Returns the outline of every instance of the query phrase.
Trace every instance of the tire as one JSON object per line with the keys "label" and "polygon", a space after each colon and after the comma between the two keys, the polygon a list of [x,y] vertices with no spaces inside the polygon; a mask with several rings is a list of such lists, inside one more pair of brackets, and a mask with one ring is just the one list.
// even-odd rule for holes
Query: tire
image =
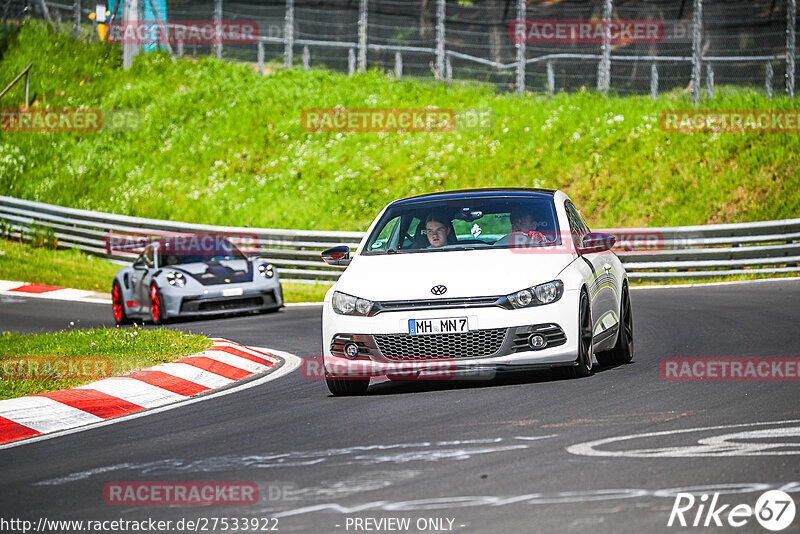
{"label": "tire", "polygon": [[116,279],[112,285],[112,314],[117,325],[124,325],[129,323],[130,321],[125,310],[124,300],[122,296],[122,291],[119,283]]}
{"label": "tire", "polygon": [[625,364],[632,361],[634,353],[633,328],[633,319],[628,286],[624,285],[620,308],[620,326],[616,344],[611,350],[597,354],[597,359],[600,364],[605,366]]}
{"label": "tire", "polygon": [[329,389],[334,396],[355,396],[362,395],[366,392],[369,385],[369,379],[355,379],[334,377],[326,374],[326,382]]}
{"label": "tire", "polygon": [[578,351],[577,357],[575,361],[576,365],[565,368],[567,378],[581,378],[591,376],[593,360],[593,350],[592,329],[591,308],[589,301],[588,294],[582,291],[579,303],[579,309],[578,322],[579,328]]}
{"label": "tire", "polygon": [[167,314],[163,304],[163,298],[160,290],[156,284],[152,284],[150,291],[151,304],[150,305],[150,316],[152,324],[156,325],[163,324],[167,321]]}

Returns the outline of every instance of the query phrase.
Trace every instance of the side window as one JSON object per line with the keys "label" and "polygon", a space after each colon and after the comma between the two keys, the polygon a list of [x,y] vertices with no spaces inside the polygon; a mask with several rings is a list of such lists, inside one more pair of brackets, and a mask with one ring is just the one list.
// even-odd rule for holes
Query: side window
{"label": "side window", "polygon": [[568,218],[573,242],[576,247],[580,246],[582,237],[588,232],[588,229],[572,203],[569,201],[565,201],[565,208]]}
{"label": "side window", "polygon": [[143,257],[145,262],[148,267],[153,268],[155,264],[154,259],[154,246],[150,245],[146,247],[143,253]]}

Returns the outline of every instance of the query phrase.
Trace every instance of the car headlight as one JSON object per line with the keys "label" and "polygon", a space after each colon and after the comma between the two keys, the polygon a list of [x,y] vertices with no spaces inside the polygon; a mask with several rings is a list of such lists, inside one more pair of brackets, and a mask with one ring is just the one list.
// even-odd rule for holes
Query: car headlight
{"label": "car headlight", "polygon": [[178,287],[182,287],[186,284],[186,279],[182,273],[174,271],[169,271],[166,276],[167,280],[169,284]]}
{"label": "car headlight", "polygon": [[335,291],[332,298],[332,303],[334,311],[338,314],[345,315],[349,315],[368,316],[372,310],[373,306],[373,302],[366,299],[360,298],[337,291]]}
{"label": "car headlight", "polygon": [[265,278],[273,278],[275,273],[274,268],[272,264],[265,263],[261,263],[257,265],[257,270],[260,275]]}
{"label": "car headlight", "polygon": [[516,309],[547,304],[554,302],[560,299],[563,294],[563,283],[560,279],[525,289],[506,296],[511,305]]}

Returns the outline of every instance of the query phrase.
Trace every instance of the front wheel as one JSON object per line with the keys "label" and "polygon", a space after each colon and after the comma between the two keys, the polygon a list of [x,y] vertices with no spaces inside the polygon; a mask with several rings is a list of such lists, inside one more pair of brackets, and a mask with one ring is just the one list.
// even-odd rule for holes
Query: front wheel
{"label": "front wheel", "polygon": [[151,322],[155,325],[163,324],[167,320],[167,316],[163,301],[162,294],[156,284],[152,284],[150,290],[150,310]]}
{"label": "front wheel", "polygon": [[620,309],[621,307],[619,331],[616,344],[611,350],[597,354],[598,362],[602,365],[615,365],[628,363],[632,361],[634,352],[633,331],[633,320],[628,287],[626,284],[623,288]]}
{"label": "front wheel", "polygon": [[582,291],[579,306],[579,329],[578,352],[575,365],[566,368],[567,377],[572,378],[580,378],[589,376],[591,374],[593,362],[593,346],[592,329],[591,308],[589,302],[588,295]]}
{"label": "front wheel", "polygon": [[130,322],[126,313],[121,287],[118,281],[114,280],[112,287],[112,311],[114,319],[117,325],[124,325]]}
{"label": "front wheel", "polygon": [[333,377],[335,376],[326,375],[326,382],[329,389],[334,396],[353,396],[362,395],[366,392],[369,385],[369,378],[365,379]]}

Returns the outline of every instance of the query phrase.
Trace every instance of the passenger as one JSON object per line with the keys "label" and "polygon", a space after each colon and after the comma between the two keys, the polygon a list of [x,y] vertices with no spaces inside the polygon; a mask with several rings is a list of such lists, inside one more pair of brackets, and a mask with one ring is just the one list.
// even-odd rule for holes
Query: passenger
{"label": "passenger", "polygon": [[510,220],[512,227],[511,233],[499,239],[495,244],[501,246],[510,245],[513,247],[526,246],[543,246],[547,244],[547,240],[545,236],[542,232],[537,231],[538,225],[536,218],[529,213],[521,210],[512,210],[510,214]]}
{"label": "passenger", "polygon": [[431,213],[426,219],[425,224],[426,234],[431,248],[439,248],[448,244],[451,230],[449,223],[446,218],[438,214]]}

